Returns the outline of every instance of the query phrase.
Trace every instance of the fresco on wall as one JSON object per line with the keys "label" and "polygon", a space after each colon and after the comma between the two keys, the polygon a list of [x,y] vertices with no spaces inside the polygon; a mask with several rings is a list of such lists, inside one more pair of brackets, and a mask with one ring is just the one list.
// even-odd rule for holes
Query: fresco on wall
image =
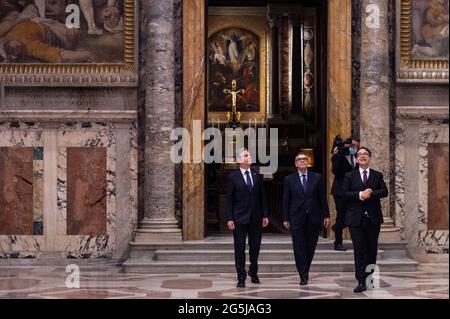
{"label": "fresco on wall", "polygon": [[123,39],[124,19],[124,0],[0,0],[0,63],[118,63],[122,63],[124,59],[124,43]]}

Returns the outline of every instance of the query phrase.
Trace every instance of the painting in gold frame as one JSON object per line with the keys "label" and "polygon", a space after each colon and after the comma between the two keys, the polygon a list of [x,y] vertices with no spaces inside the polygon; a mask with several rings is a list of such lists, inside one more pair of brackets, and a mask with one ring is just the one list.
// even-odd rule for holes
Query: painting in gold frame
{"label": "painting in gold frame", "polygon": [[266,107],[266,54],[267,28],[265,16],[254,15],[250,16],[222,15],[209,15],[208,20],[208,35],[207,94],[208,121],[213,123],[218,121],[223,122],[227,121],[226,115],[231,109],[231,97],[223,93],[224,88],[231,89],[231,83],[233,79],[237,80],[237,89],[245,89],[245,93],[237,96],[237,111],[241,113],[241,123],[250,120],[248,119],[265,121]]}
{"label": "painting in gold frame", "polygon": [[[117,86],[133,86],[137,84],[136,42],[136,0],[111,0],[91,1],[93,16],[86,7],[86,1],[82,7],[78,1],[69,0],[18,2],[18,5],[1,9],[0,20],[0,82],[5,85],[53,85],[76,86],[108,85]],[[79,18],[79,24],[75,26],[67,24],[77,20],[69,17],[75,13]]]}
{"label": "painting in gold frame", "polygon": [[399,34],[397,48],[399,52],[398,71],[397,75],[399,80],[438,81],[448,82],[449,38],[449,14],[448,0],[397,0],[398,16],[399,25],[398,26]]}

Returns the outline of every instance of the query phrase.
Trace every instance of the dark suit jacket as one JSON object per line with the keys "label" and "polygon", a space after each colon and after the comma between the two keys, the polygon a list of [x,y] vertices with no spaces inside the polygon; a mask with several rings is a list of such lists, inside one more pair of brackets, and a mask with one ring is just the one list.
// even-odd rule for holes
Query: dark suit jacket
{"label": "dark suit jacket", "polygon": [[[384,181],[382,173],[373,169],[370,169],[367,186],[364,186],[358,169],[347,173],[345,176],[343,185],[344,195],[347,204],[346,208],[345,223],[348,226],[359,226],[362,218],[365,211],[367,211],[370,219],[374,224],[379,224],[383,223],[383,218],[380,199],[388,196],[388,190]],[[359,200],[359,192],[364,190],[370,187],[373,191],[370,198],[364,201]]]}
{"label": "dark suit jacket", "polygon": [[283,197],[283,204],[282,217],[283,221],[289,221],[291,228],[298,228],[307,221],[307,215],[312,223],[320,223],[323,218],[330,217],[329,210],[321,175],[317,173],[308,170],[307,177],[307,194],[304,192],[298,171],[291,174],[285,178]]}
{"label": "dark suit jacket", "polygon": [[[338,197],[344,197],[342,185],[343,186],[345,174],[353,170],[352,166],[344,155],[338,153],[333,155],[331,159],[332,163],[332,171],[334,175],[334,179],[332,185],[331,194]],[[355,165],[356,163],[355,170],[359,167],[357,163],[355,157]]]}
{"label": "dark suit jacket", "polygon": [[246,185],[246,181],[241,173],[240,169],[234,171],[228,175],[227,197],[226,212],[228,221],[231,220],[238,224],[248,224],[252,215],[254,220],[262,221],[263,217],[268,217],[268,213],[265,198],[265,194],[263,176],[256,169],[251,168],[253,187],[251,193]]}

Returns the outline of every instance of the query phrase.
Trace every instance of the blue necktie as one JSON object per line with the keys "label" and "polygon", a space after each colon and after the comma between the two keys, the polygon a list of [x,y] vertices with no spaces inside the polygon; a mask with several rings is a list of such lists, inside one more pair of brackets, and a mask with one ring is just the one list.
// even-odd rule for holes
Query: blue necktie
{"label": "blue necktie", "polygon": [[307,183],[306,174],[302,174],[302,183],[303,189],[306,195],[307,191]]}
{"label": "blue necktie", "polygon": [[250,177],[250,172],[248,171],[245,172],[246,176],[246,183],[248,188],[251,193],[252,190],[252,186],[253,188],[252,183]]}

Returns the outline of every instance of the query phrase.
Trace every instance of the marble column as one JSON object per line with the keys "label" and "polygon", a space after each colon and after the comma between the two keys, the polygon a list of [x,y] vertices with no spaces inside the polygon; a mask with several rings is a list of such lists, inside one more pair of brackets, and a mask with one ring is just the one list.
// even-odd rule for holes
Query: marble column
{"label": "marble column", "polygon": [[[389,34],[388,25],[388,0],[362,0],[361,5],[361,67],[360,71],[361,75],[360,90],[360,133],[361,145],[369,148],[372,152],[372,157],[371,166],[383,173],[386,185],[390,185],[389,127],[389,47],[388,38]],[[390,219],[390,212],[389,197],[382,200],[382,206],[383,214],[386,222],[393,222]]]}
{"label": "marble column", "polygon": [[172,144],[170,140],[170,134],[175,124],[175,101],[174,16],[174,0],[149,0],[140,2],[140,28],[141,42],[139,55],[141,63],[140,74],[140,86],[144,89],[145,131],[145,149],[144,153],[145,167],[145,207],[144,211],[145,215],[136,233],[136,241],[181,240],[181,230],[175,217],[175,165],[170,158],[170,152]]}

